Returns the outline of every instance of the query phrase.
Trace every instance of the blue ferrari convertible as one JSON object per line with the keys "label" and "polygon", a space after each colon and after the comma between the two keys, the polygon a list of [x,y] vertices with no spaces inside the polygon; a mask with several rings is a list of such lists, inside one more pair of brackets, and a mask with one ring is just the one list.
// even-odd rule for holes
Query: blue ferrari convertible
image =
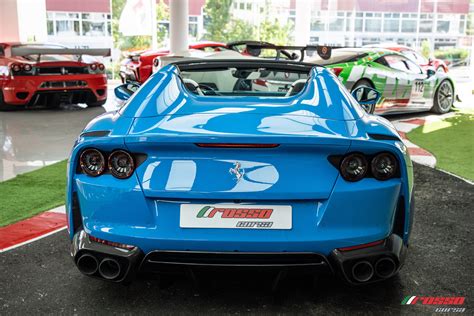
{"label": "blue ferrari convertible", "polygon": [[384,118],[367,114],[363,107],[378,101],[379,94],[371,88],[361,87],[350,94],[333,74],[325,68],[298,62],[248,59],[244,60],[199,60],[175,62],[162,68],[138,89],[132,83],[116,88],[117,97],[127,101],[120,110],[104,114],[92,120],[77,139],[69,161],[67,192],[68,229],[72,244],[71,254],[79,270],[86,275],[117,282],[130,282],[138,272],[160,273],[171,267],[194,267],[199,266],[299,268],[309,271],[335,273],[351,284],[364,284],[391,278],[403,264],[409,239],[413,214],[413,181],[412,164],[406,149],[393,126]]}

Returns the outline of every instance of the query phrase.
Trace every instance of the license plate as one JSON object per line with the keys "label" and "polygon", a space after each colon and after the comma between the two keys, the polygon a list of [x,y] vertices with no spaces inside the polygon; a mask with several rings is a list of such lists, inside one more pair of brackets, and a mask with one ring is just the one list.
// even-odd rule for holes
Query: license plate
{"label": "license plate", "polygon": [[180,228],[221,228],[244,229],[292,229],[292,207],[281,205],[253,205],[231,204],[182,204],[180,207]]}

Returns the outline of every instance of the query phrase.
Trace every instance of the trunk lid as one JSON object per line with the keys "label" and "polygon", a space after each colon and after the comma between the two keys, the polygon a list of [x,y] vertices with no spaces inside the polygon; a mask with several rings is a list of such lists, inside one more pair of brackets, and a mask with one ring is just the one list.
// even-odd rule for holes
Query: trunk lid
{"label": "trunk lid", "polygon": [[[328,156],[344,154],[351,144],[346,121],[329,120],[307,115],[281,114],[277,115],[236,113],[227,111],[216,113],[162,116],[158,117],[136,118],[125,140],[126,144],[130,151],[147,154],[147,159],[137,168],[136,173],[145,195],[150,198],[237,200],[260,200],[327,199],[340,172],[328,161]],[[222,146],[218,144],[257,144],[257,148],[239,148]],[[263,144],[274,144],[270,146],[259,146]]]}

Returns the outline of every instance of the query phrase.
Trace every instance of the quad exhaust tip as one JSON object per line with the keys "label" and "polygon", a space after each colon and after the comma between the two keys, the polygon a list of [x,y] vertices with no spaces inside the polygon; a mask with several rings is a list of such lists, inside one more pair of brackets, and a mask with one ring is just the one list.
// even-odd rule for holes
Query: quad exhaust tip
{"label": "quad exhaust tip", "polygon": [[383,278],[388,278],[392,276],[395,272],[397,268],[396,264],[393,259],[392,259],[388,257],[385,257],[378,260],[375,265],[375,272],[378,277]]}
{"label": "quad exhaust tip", "polygon": [[117,260],[109,258],[104,258],[106,259],[103,259],[99,266],[99,272],[102,277],[106,279],[111,280],[115,279],[120,275],[121,271],[121,267]]}
{"label": "quad exhaust tip", "polygon": [[81,256],[80,256],[77,261],[77,266],[80,271],[81,272],[86,275],[92,275],[97,272],[99,264],[98,265],[98,260],[93,256],[89,254],[85,254]]}
{"label": "quad exhaust tip", "polygon": [[374,273],[374,269],[371,263],[367,261],[358,261],[352,268],[352,275],[355,280],[362,283],[368,281],[373,277]]}

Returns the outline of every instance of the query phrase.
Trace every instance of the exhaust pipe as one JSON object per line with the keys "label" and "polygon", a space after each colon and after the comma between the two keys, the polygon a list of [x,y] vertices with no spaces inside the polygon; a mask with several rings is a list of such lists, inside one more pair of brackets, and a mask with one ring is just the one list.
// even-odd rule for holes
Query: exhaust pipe
{"label": "exhaust pipe", "polygon": [[352,268],[352,275],[355,280],[362,283],[367,281],[371,279],[374,274],[374,269],[372,265],[372,264],[367,261],[358,261]]}
{"label": "exhaust pipe", "polygon": [[110,258],[106,258],[100,263],[99,268],[99,272],[102,277],[109,280],[112,280],[116,278],[120,275],[121,271],[121,267],[117,260]]}
{"label": "exhaust pipe", "polygon": [[375,265],[375,272],[378,277],[383,278],[388,278],[392,276],[395,272],[397,267],[396,264],[393,259],[392,259],[388,257],[385,257],[378,260]]}
{"label": "exhaust pipe", "polygon": [[93,255],[89,254],[85,254],[81,256],[80,256],[76,263],[77,266],[80,271],[81,272],[86,275],[92,275],[97,272],[99,266],[98,261]]}

